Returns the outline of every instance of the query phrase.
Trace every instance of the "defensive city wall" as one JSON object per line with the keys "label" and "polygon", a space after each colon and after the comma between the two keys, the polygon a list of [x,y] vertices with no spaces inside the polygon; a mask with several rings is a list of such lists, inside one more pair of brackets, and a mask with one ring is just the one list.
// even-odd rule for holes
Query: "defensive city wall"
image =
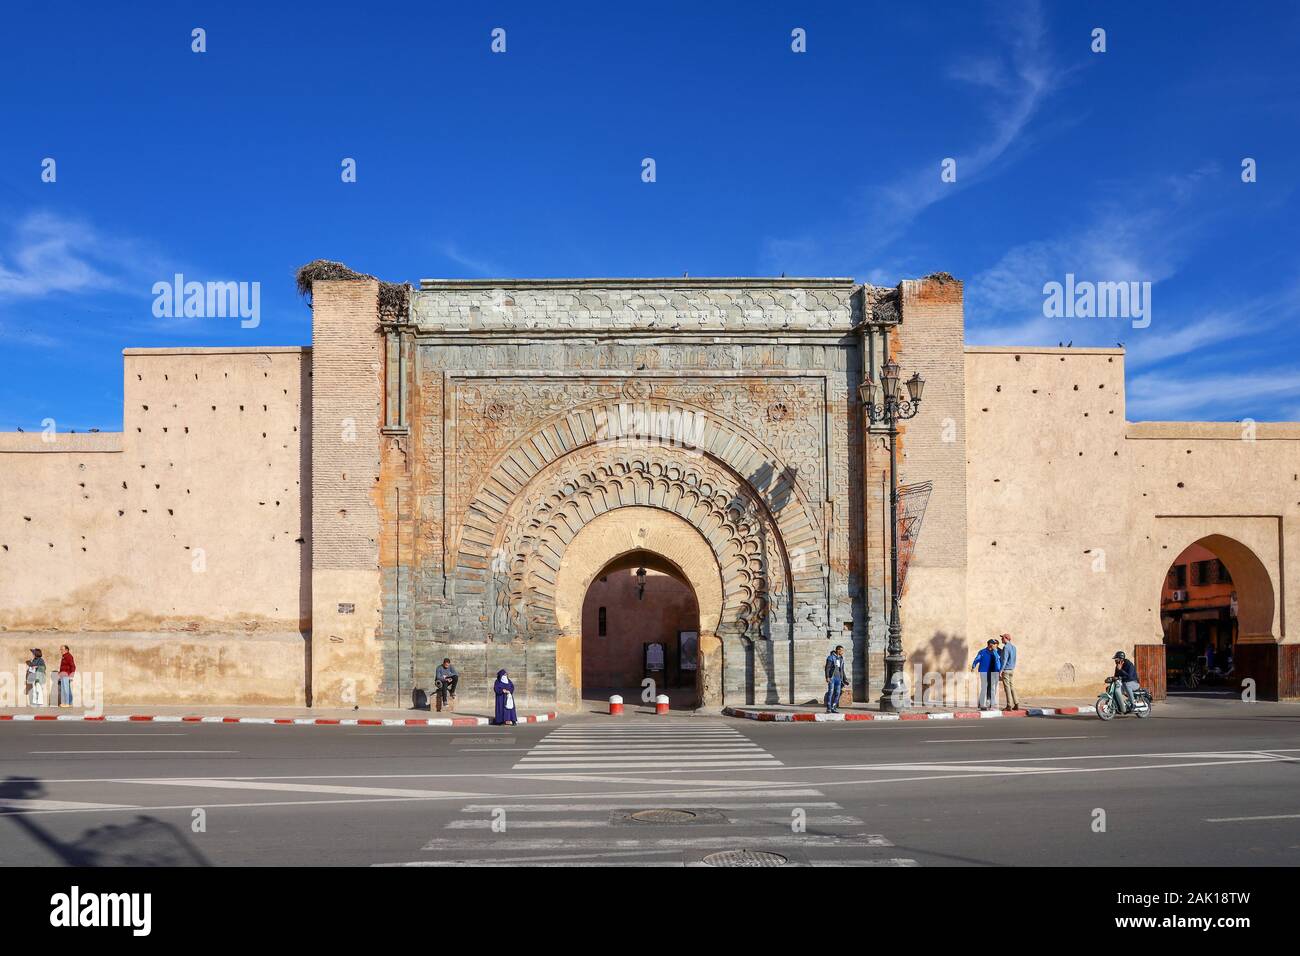
{"label": "defensive city wall", "polygon": [[409,291],[362,276],[314,281],[312,348],[126,350],[121,434],[0,434],[0,653],[16,673],[29,648],[73,644],[81,670],[104,674],[104,701],[405,705],[444,655],[454,657],[469,689],[508,666],[524,704],[577,706],[582,698],[582,598],[594,578],[632,556],[674,574],[693,588],[700,610],[698,693],[703,704],[814,700],[822,692],[822,660],[837,642],[849,648],[856,697],[880,692],[889,600],[888,442],[884,429],[867,421],[857,388],[866,375],[878,379],[886,355],[927,380],[919,414],[901,427],[898,474],[906,492],[904,632],[907,671],[963,671],[984,639],[1008,630],[1019,638],[1022,693],[1092,696],[1115,649],[1160,643],[1159,592],[1171,560],[1191,542],[1205,542],[1227,565],[1238,593],[1239,663],[1264,696],[1298,696],[1296,547],[1300,547],[1300,424],[1128,423],[1122,350],[966,347],[960,281],[942,274],[884,289],[838,279],[427,280]]}

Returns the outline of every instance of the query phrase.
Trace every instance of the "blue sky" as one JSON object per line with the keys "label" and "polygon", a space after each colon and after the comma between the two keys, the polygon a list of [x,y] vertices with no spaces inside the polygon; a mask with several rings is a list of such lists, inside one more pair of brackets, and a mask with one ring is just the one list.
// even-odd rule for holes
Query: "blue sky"
{"label": "blue sky", "polygon": [[[1100,2],[543,4],[313,3],[297,14],[262,3],[74,3],[10,1],[0,42],[0,355],[0,430],[38,430],[47,416],[64,428],[121,427],[121,350],[124,346],[307,344],[310,313],[292,287],[295,267],[320,256],[396,281],[435,277],[541,276],[838,275],[884,284],[941,270],[965,279],[970,343],[1128,346],[1129,419],[1300,419],[1300,208],[1300,5]],[[261,282],[261,325],[247,330],[235,319],[155,319],[152,286],[179,271],[189,279]],[[1044,318],[1042,285],[1070,274],[1092,281],[1151,281],[1151,326],[1138,330],[1126,319]],[[192,28],[207,30],[207,53],[191,53]],[[357,182],[341,182],[342,158],[356,158]],[[957,159],[957,182],[940,182],[942,160]],[[493,28],[506,29],[506,53],[489,51]],[[1258,182],[1241,182],[1244,157],[1257,160]],[[791,52],[792,29],[806,29],[807,53]],[[642,158],[655,159],[657,182],[641,182]],[[1091,52],[1093,28],[1106,29],[1106,53]],[[56,159],[56,182],[41,182],[43,158]]]}

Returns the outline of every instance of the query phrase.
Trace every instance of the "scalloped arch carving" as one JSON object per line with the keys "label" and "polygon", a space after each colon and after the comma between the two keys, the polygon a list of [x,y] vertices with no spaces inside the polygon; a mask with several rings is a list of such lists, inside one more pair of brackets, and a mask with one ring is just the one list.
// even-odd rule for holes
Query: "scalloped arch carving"
{"label": "scalloped arch carving", "polygon": [[471,539],[461,552],[466,568],[485,567],[491,633],[500,639],[559,637],[560,625],[556,617],[557,577],[571,541],[596,517],[627,507],[660,509],[681,518],[698,531],[713,553],[722,588],[722,609],[717,631],[720,636],[789,637],[797,612],[820,607],[820,575],[795,574],[779,523],[754,487],[706,455],[688,455],[680,449],[649,445],[632,449],[592,446],[563,457],[539,472],[495,522],[491,534]]}

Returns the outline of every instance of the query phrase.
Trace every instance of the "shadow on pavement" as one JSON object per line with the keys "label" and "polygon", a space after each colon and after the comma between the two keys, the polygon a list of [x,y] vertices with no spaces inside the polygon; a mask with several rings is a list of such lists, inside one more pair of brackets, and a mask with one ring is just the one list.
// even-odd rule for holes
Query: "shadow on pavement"
{"label": "shadow on pavement", "polygon": [[[83,867],[133,866],[144,867],[209,866],[209,862],[177,827],[153,817],[140,815],[125,824],[113,824],[87,830],[72,842],[65,842],[35,822],[30,814],[11,808],[0,808],[0,816],[5,817],[64,865]],[[0,801],[45,799],[46,789],[38,779],[27,777],[10,777],[0,783]]]}

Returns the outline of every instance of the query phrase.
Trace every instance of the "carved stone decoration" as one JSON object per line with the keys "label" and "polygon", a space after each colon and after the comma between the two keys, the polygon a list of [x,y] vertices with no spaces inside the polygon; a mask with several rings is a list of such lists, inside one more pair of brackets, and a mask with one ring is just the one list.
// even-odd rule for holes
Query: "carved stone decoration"
{"label": "carved stone decoration", "polygon": [[[628,419],[667,424],[676,431],[666,437],[671,444],[707,446],[719,434],[738,434],[767,451],[768,459],[779,459],[805,502],[821,501],[825,496],[825,387],[822,379],[790,376],[727,378],[674,376],[648,373],[632,378],[546,379],[510,377],[452,378],[451,385],[454,412],[448,427],[449,479],[449,528],[457,528],[480,482],[513,450],[526,455],[547,454],[548,449],[529,449],[527,437],[548,429],[572,444],[549,452],[564,451],[600,437],[568,426],[575,417],[598,420],[591,431],[599,431],[601,421],[622,424]],[[430,422],[431,427],[442,427],[441,418]],[[784,412],[772,414],[777,405]]]}
{"label": "carved stone decoration", "polygon": [[[509,634],[554,635],[555,580],[567,544],[589,520],[609,511],[630,506],[660,508],[674,513],[695,526],[714,552],[723,587],[723,610],[719,633],[740,636],[789,636],[792,619],[785,595],[800,587],[790,576],[788,559],[778,526],[766,506],[746,482],[706,458],[688,458],[676,449],[651,447],[625,452],[594,446],[564,458],[538,474],[501,517],[491,543],[493,554],[508,555],[509,581],[492,580],[493,602],[501,602],[503,589],[509,587],[508,605],[517,609],[518,618]],[[494,615],[493,628],[496,637],[504,636]],[[771,594],[781,594],[774,614]]]}

